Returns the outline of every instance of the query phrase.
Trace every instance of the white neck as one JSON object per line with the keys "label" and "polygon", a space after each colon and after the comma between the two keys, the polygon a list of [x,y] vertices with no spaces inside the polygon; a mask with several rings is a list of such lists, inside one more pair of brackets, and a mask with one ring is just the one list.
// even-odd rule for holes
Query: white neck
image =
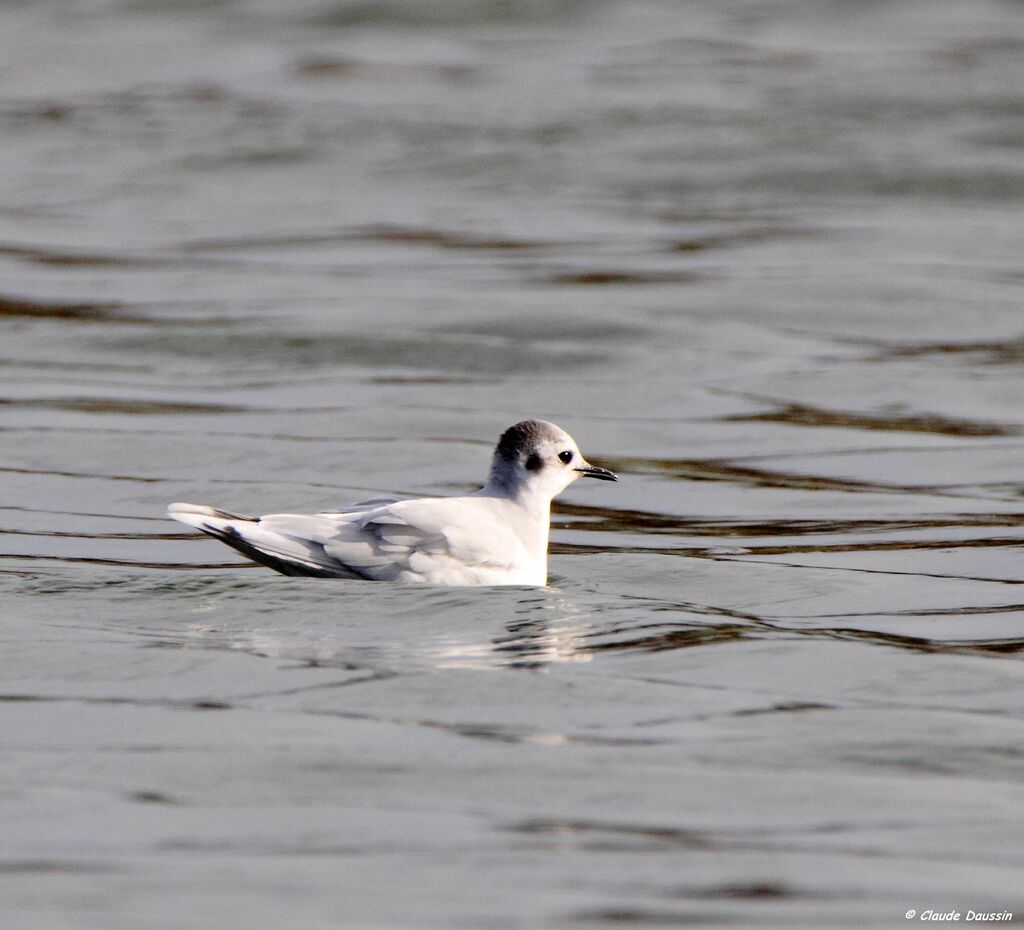
{"label": "white neck", "polygon": [[516,466],[496,458],[486,485],[476,494],[506,501],[525,512],[527,519],[522,528],[526,533],[523,542],[541,563],[546,575],[546,560],[549,537],[551,497],[545,492],[540,491],[530,485]]}
{"label": "white neck", "polygon": [[510,470],[502,472],[492,471],[487,482],[477,495],[505,499],[513,502],[532,514],[548,518],[550,514],[551,497],[545,492],[532,487],[516,473]]}

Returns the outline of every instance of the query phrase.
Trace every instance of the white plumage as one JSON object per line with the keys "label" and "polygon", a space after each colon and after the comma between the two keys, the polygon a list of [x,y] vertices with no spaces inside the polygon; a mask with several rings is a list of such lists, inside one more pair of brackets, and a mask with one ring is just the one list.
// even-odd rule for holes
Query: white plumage
{"label": "white plumage", "polygon": [[530,419],[507,429],[496,447],[488,480],[482,490],[467,496],[446,498],[376,499],[353,505],[343,511],[312,514],[272,514],[260,517],[244,517],[203,505],[175,503],[168,507],[169,516],[217,538],[255,560],[285,574],[451,585],[546,585],[550,500],[579,476],[617,480],[613,472],[587,464],[570,436],[552,423]]}

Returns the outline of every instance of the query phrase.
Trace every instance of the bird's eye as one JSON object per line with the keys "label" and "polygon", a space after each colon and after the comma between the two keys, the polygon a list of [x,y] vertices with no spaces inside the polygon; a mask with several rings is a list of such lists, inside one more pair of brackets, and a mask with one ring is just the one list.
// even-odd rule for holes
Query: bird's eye
{"label": "bird's eye", "polygon": [[559,453],[558,456],[559,460],[564,464],[568,464],[572,461],[573,457],[573,452],[568,450]]}

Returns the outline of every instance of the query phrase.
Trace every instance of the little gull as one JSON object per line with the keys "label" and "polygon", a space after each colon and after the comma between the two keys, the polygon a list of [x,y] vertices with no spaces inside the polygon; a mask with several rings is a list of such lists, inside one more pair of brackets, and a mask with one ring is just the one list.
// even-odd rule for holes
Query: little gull
{"label": "little gull", "polygon": [[449,585],[506,585],[545,586],[547,579],[547,556],[551,499],[580,476],[616,481],[614,472],[587,463],[571,436],[556,425],[542,420],[525,420],[507,429],[496,446],[487,482],[481,490],[467,496],[443,498],[377,499],[356,504],[347,509],[306,515],[283,513],[248,518],[204,505],[172,503],[168,509],[169,516],[209,534],[251,558],[284,574]]}

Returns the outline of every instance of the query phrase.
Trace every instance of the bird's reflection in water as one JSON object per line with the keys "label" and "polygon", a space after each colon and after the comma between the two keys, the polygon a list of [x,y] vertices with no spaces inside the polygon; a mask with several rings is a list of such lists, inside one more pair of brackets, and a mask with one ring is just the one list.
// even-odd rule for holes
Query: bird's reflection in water
{"label": "bird's reflection in water", "polygon": [[562,592],[538,598],[522,601],[516,612],[518,616],[506,624],[505,633],[492,639],[493,659],[497,665],[513,668],[537,668],[559,663],[592,661],[593,653],[585,646],[586,636],[594,631],[586,622],[590,612]]}
{"label": "bird's reflection in water", "polygon": [[[264,657],[291,660],[318,668],[333,667],[393,673],[430,667],[467,669],[540,668],[558,663],[590,662],[601,627],[595,617],[602,609],[584,592],[568,592],[558,589],[508,588],[484,592],[439,590],[413,592],[419,596],[390,601],[386,618],[381,616],[380,602],[353,596],[340,617],[333,603],[329,611],[312,601],[300,612],[292,605],[286,623],[280,618],[286,609],[279,603],[243,604],[229,615],[227,602],[201,602],[191,612],[204,615],[173,631],[161,630],[156,639],[165,647],[233,650]],[[256,623],[257,619],[271,618],[271,623]]]}
{"label": "bird's reflection in water", "polygon": [[557,663],[590,661],[593,656],[585,644],[586,637],[593,634],[593,628],[587,623],[591,610],[561,590],[522,590],[510,606],[511,616],[505,621],[503,633],[495,634],[493,626],[481,628],[480,639],[468,639],[465,627],[441,643],[436,641],[428,650],[433,652],[434,665],[443,668],[519,668],[536,669]]}
{"label": "bird's reflection in water", "polygon": [[582,646],[583,639],[579,630],[566,623],[553,623],[549,618],[534,618],[507,624],[506,634],[493,640],[493,652],[495,664],[510,668],[539,668],[558,663],[577,662],[590,662],[594,655]]}

